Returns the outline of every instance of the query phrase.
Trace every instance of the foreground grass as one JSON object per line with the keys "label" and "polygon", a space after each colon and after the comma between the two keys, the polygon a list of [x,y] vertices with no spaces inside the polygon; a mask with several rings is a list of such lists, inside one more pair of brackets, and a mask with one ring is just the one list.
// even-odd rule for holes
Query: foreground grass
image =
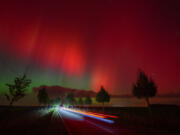
{"label": "foreground grass", "polygon": [[153,128],[166,131],[176,132],[180,132],[180,107],[176,106],[168,105],[155,105],[153,106],[152,107],[152,117],[150,114],[147,108],[145,107],[105,107],[105,111],[103,112],[101,107],[85,107],[79,106],[78,108],[94,112],[98,112],[102,113],[111,114],[118,116],[118,119],[115,121],[118,123],[122,123],[138,127],[142,127]]}
{"label": "foreground grass", "polygon": [[[165,105],[167,106],[153,106],[152,109],[152,117],[150,117],[149,113],[147,108],[143,107],[105,107],[105,112],[102,112],[102,108],[101,107],[97,107],[89,106],[91,107],[83,106],[75,106],[78,108],[90,111],[103,113],[112,114],[118,116],[118,119],[115,120],[117,124],[125,124],[129,126],[130,125],[136,127],[140,127],[152,128],[160,130],[173,132],[176,133],[180,133],[180,107],[176,106],[169,106]],[[5,128],[4,129],[4,133],[7,130],[12,129],[16,131],[16,130],[21,133],[19,134],[26,132],[23,130],[31,130],[35,132],[39,132],[49,126],[51,126],[49,124],[52,118],[52,114],[49,114],[45,117],[36,116],[37,110],[40,110],[45,107],[15,107],[1,106],[0,109],[0,126]],[[19,126],[15,126],[15,128],[11,128],[14,127],[11,125],[19,125],[16,123],[20,123]],[[52,129],[55,127],[52,123]],[[153,123],[152,125],[152,121],[153,119]],[[22,129],[23,131],[20,130]]]}
{"label": "foreground grass", "polygon": [[42,116],[39,114],[39,110],[43,109],[43,107],[9,107],[1,106],[0,109],[0,134],[4,135],[8,135],[12,134],[16,135],[26,135],[24,134],[33,135],[38,135],[42,134],[47,135],[67,135],[67,133],[61,120],[62,119],[52,119],[53,112],[47,113],[46,115]]}

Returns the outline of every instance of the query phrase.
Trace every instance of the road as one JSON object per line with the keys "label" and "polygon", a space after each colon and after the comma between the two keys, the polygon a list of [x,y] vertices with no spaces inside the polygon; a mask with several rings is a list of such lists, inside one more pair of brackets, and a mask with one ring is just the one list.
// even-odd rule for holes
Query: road
{"label": "road", "polygon": [[[114,116],[96,113],[80,111],[80,110],[69,109],[60,107],[60,108],[57,109],[59,116],[61,119],[69,135],[139,135],[143,134],[150,135],[169,135],[169,133],[161,131],[146,128],[142,128],[132,127],[122,124],[118,123],[118,125],[115,121],[115,119],[119,117]],[[174,135],[172,132],[171,135]]]}
{"label": "road", "polygon": [[16,117],[8,117],[8,118],[4,120],[0,119],[0,133],[3,135],[58,135],[141,135],[139,134],[153,135],[157,134],[160,135],[166,135],[166,133],[155,131],[151,129],[139,128],[141,129],[134,128],[130,128],[129,126],[117,123],[115,122],[116,116],[111,116],[107,115],[88,112],[81,111],[77,110],[58,107],[54,107],[56,108],[47,108],[28,112]]}
{"label": "road", "polygon": [[122,129],[119,128],[112,119],[110,119],[104,118],[104,115],[98,114],[98,115],[96,114],[80,112],[79,111],[77,112],[73,110],[61,108],[61,109],[58,110],[61,118],[62,119],[67,131],[71,135],[117,135],[121,134],[126,135],[135,134],[135,133],[127,129],[122,128]]}

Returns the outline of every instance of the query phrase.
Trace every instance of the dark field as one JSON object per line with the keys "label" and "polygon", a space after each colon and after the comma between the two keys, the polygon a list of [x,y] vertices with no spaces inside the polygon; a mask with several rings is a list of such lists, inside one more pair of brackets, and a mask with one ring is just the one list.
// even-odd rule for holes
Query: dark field
{"label": "dark field", "polygon": [[[118,123],[120,122],[129,126],[137,127],[141,128],[142,127],[150,128],[162,131],[174,133],[179,133],[180,135],[180,107],[175,105],[152,105],[152,117],[150,114],[148,108],[144,107],[105,107],[105,113],[114,115],[118,116],[118,119],[115,121]],[[79,108],[95,112],[103,112],[101,107],[79,107]]]}
{"label": "dark field", "polygon": [[0,112],[0,126],[2,135],[7,135],[11,134],[16,135],[35,135],[46,134],[51,135],[49,134],[56,135],[67,135],[67,133],[63,124],[62,123],[61,119],[56,119],[50,120],[52,119],[51,115],[53,115],[51,113],[46,115],[47,116],[41,116],[43,117],[37,115],[37,110],[42,108],[38,107],[14,107],[10,108],[6,107],[1,107]]}
{"label": "dark field", "polygon": [[[169,134],[174,135],[180,133],[180,108],[176,106],[154,106],[153,108],[152,106],[153,122],[150,116],[147,108],[137,107],[130,108],[122,107],[117,108],[113,107],[105,107],[105,114],[113,114],[119,117],[115,119],[115,123],[113,126],[119,127],[124,130],[134,130],[138,134],[147,132],[146,134],[150,133],[161,135],[165,134],[165,135]],[[31,135],[29,134],[38,135],[42,134],[55,135],[65,135],[69,134],[61,118],[52,118],[52,112],[46,115],[42,116],[38,114],[38,110],[45,108],[43,107],[14,107],[10,108],[5,106],[0,107],[0,131],[2,135],[6,135],[10,134],[17,135]],[[78,107],[89,111],[99,112],[103,112],[101,107]],[[72,130],[81,128],[81,125],[74,127],[70,124],[74,121],[69,121],[69,124]],[[152,130],[154,132],[148,132]],[[82,135],[85,133],[81,133]],[[76,124],[78,123],[73,123]]]}

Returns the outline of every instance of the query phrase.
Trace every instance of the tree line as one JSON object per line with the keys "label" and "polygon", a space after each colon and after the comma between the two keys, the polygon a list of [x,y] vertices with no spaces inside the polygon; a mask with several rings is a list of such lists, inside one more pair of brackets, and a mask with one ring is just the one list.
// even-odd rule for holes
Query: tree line
{"label": "tree line", "polygon": [[[149,99],[150,98],[155,96],[157,92],[157,86],[152,78],[147,75],[144,71],[140,70],[138,70],[137,80],[133,85],[132,90],[132,94],[138,98],[144,98],[150,111],[151,111]],[[73,93],[69,93],[64,97],[66,98],[59,97],[55,99],[49,99],[49,98],[48,94],[45,88],[42,88],[42,89],[38,91],[38,93],[37,97],[40,104],[45,104],[43,105],[52,104],[60,104],[77,105],[81,105],[85,104],[88,105],[92,104],[92,100],[90,96],[91,95],[86,96],[85,99],[81,97],[78,98],[78,100],[76,100]],[[29,87],[32,81],[24,74],[23,76],[16,77],[13,84],[7,84],[5,85],[9,88],[9,92],[5,94],[6,97],[9,102],[9,105],[12,106],[14,102],[18,101],[26,95],[27,88]],[[102,103],[103,108],[104,107],[104,103],[110,101],[110,96],[103,86],[101,86],[101,87],[95,98],[97,102]]]}
{"label": "tree line", "polygon": [[[50,97],[48,95],[47,91],[45,87],[41,88],[38,92],[38,93],[37,97],[40,104],[48,105],[52,105],[63,104],[67,106],[80,105],[91,105],[92,103],[92,98],[88,95],[84,97],[75,97],[73,93],[68,93],[63,97],[59,97],[54,99],[50,99]],[[102,103],[104,107],[104,102],[109,102],[110,100],[110,96],[107,91],[102,87],[104,86],[101,86],[101,88],[99,92],[98,92],[96,97],[96,101]]]}

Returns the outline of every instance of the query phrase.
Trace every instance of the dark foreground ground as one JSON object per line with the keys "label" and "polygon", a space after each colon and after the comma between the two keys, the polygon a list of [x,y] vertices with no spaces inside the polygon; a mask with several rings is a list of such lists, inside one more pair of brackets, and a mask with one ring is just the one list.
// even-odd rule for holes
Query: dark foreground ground
{"label": "dark foreground ground", "polygon": [[[108,114],[112,114],[118,116],[117,123],[123,123],[123,125],[126,124],[129,126],[135,126],[136,128],[140,127],[140,128],[144,127],[158,130],[172,133],[176,133],[180,134],[180,107],[175,105],[157,104],[152,104],[151,107],[152,114],[149,113],[149,109],[145,107],[107,107],[103,110]],[[88,107],[88,110],[96,112],[102,112],[102,108],[100,107]],[[82,107],[78,107],[78,108],[87,110],[87,107],[83,106],[85,107],[80,106]]]}
{"label": "dark foreground ground", "polygon": [[[0,134],[5,135],[44,135],[98,135],[139,135],[144,134],[149,135],[153,134],[164,135],[169,135],[167,134],[175,135],[180,133],[179,127],[180,127],[179,120],[179,114],[177,107],[173,112],[172,108],[171,111],[162,113],[163,112],[156,112],[156,117],[160,117],[164,118],[165,113],[169,113],[169,116],[164,120],[162,125],[157,125],[155,121],[153,127],[148,123],[152,122],[145,122],[148,120],[148,116],[146,120],[146,108],[105,108],[105,111],[110,114],[118,115],[118,119],[111,119],[115,123],[109,123],[105,122],[89,117],[84,116],[80,114],[60,109],[56,110],[40,107],[15,107],[11,108],[7,107],[0,107]],[[91,111],[102,112],[101,108],[90,108]],[[175,124],[176,121],[179,125],[175,125],[173,129],[170,125],[168,130],[168,124]],[[163,123],[166,126],[163,129]],[[82,108],[87,110],[86,107]],[[171,123],[168,122],[171,120]]]}
{"label": "dark foreground ground", "polygon": [[37,113],[37,109],[38,110],[41,108],[36,108],[30,107],[32,108],[22,107],[15,107],[11,109],[9,108],[1,108],[0,119],[0,134],[5,135],[47,135],[68,135],[66,130],[65,129],[64,125],[61,120],[56,119],[50,120],[52,119],[51,114],[52,116],[52,112],[49,113],[49,114],[42,116]]}

